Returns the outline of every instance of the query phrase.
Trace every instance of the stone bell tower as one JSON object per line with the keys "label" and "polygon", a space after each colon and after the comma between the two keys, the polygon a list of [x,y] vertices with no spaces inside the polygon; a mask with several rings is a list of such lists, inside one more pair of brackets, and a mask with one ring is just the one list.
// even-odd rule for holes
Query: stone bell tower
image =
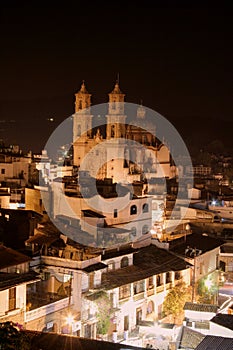
{"label": "stone bell tower", "polygon": [[89,94],[86,88],[84,81],[83,81],[80,89],[75,95],[75,114],[73,114],[73,153],[74,165],[79,166],[82,160],[85,156],[89,149],[88,141],[92,138],[92,120],[93,116],[91,114],[91,94]]}
{"label": "stone bell tower", "polygon": [[106,137],[108,140],[112,138],[124,138],[125,136],[125,121],[126,117],[124,114],[124,100],[125,94],[122,93],[120,89],[118,81],[115,84],[113,91],[109,94],[109,102],[108,115],[106,116],[107,120],[107,124]]}
{"label": "stone bell tower", "polygon": [[116,182],[122,181],[122,173],[124,165],[124,161],[125,137],[125,124],[126,116],[124,113],[124,99],[125,95],[120,89],[118,80],[116,82],[114,88],[111,93],[109,93],[108,113],[106,116],[107,121],[106,134],[106,139],[108,144],[107,149],[107,177],[112,178]]}

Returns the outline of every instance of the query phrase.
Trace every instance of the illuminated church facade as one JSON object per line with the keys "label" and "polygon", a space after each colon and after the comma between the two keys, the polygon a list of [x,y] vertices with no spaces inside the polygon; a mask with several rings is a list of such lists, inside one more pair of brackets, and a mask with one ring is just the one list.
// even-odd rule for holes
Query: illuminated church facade
{"label": "illuminated church facade", "polygon": [[167,146],[156,139],[156,128],[155,123],[149,123],[149,128],[146,120],[146,109],[141,105],[137,107],[134,123],[127,123],[127,116],[125,113],[125,95],[121,90],[117,81],[114,88],[109,94],[108,109],[106,117],[105,128],[104,132],[99,128],[93,128],[93,118],[91,104],[91,94],[87,91],[84,81],[80,89],[75,95],[75,112],[73,115],[73,164],[81,170],[89,171],[90,175],[98,179],[110,178],[115,182],[124,182],[132,183],[136,181],[141,181],[146,177],[147,179],[156,178],[169,178],[173,177],[169,148]]}

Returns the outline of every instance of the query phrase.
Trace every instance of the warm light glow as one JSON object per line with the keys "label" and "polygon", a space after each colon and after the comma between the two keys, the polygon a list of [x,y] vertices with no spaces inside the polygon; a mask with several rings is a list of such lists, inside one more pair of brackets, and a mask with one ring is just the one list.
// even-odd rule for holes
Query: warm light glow
{"label": "warm light glow", "polygon": [[66,321],[68,325],[72,325],[72,324],[74,321],[74,317],[70,314],[69,314],[66,319]]}
{"label": "warm light glow", "polygon": [[205,282],[205,286],[209,289],[210,289],[212,285],[212,281],[208,278],[207,279]]}

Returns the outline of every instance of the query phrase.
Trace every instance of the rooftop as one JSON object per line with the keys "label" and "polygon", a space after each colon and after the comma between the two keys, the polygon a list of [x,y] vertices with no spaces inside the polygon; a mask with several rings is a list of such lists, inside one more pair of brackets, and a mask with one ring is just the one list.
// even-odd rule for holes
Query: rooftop
{"label": "rooftop", "polygon": [[233,330],[233,315],[229,314],[224,314],[218,313],[217,315],[213,317],[210,321],[226,328]]}
{"label": "rooftop", "polygon": [[8,289],[17,285],[29,282],[32,282],[36,280],[39,280],[39,276],[36,272],[32,271],[30,271],[26,273],[6,273],[0,272],[0,290],[3,290]]}
{"label": "rooftop", "polygon": [[227,243],[223,245],[222,245],[220,249],[221,253],[233,253],[233,244],[231,243]]}
{"label": "rooftop", "polygon": [[217,305],[207,304],[191,303],[193,302],[186,302],[184,306],[184,310],[188,310],[202,312],[208,312],[217,313],[218,309],[218,307]]}
{"label": "rooftop", "polygon": [[2,245],[0,245],[0,269],[4,269],[4,268],[12,266],[17,265],[28,262],[32,259],[29,257],[10,248],[8,248]]}
{"label": "rooftop", "polygon": [[156,246],[150,245],[139,250],[135,250],[133,261],[133,265],[128,266],[123,268],[112,271],[103,275],[103,280],[102,286],[107,289],[111,289],[130,283],[147,278],[151,276],[159,274],[164,272],[175,271],[180,271],[188,268],[189,264],[182,259],[179,258],[165,250],[157,248]]}
{"label": "rooftop", "polygon": [[104,341],[100,341],[91,339],[77,337],[65,335],[49,333],[44,333],[33,331],[29,331],[25,331],[25,333],[30,336],[31,341],[31,345],[30,349],[33,350],[41,349],[46,350],[62,349],[65,350],[84,350],[82,349],[89,350],[122,350],[126,349],[133,350],[139,350],[143,348],[126,345]]}
{"label": "rooftop", "polygon": [[83,269],[83,271],[87,272],[87,273],[99,270],[106,268],[108,268],[106,267],[108,266],[103,263],[100,262],[95,264],[90,265]]}
{"label": "rooftop", "polygon": [[192,349],[196,349],[196,348],[204,338],[205,336],[202,334],[187,327],[183,327],[182,330],[180,344],[179,348],[182,349],[188,349],[186,348]]}
{"label": "rooftop", "polygon": [[[192,234],[186,236],[186,240],[183,239],[185,238],[174,240],[171,247],[171,251],[185,257],[193,257],[192,253],[192,249],[196,249],[200,254],[210,251],[224,244],[224,241],[220,239],[211,237],[209,236],[204,236],[201,234],[196,233],[192,233]],[[186,249],[190,247],[191,248],[193,248],[188,251]],[[185,251],[187,252],[185,255]]]}
{"label": "rooftop", "polygon": [[195,349],[196,350],[232,350],[233,348],[233,338],[228,338],[217,336],[207,335]]}

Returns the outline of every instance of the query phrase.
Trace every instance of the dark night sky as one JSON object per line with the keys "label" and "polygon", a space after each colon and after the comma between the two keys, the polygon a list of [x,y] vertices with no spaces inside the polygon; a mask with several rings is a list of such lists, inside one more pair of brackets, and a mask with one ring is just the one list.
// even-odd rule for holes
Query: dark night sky
{"label": "dark night sky", "polygon": [[[92,104],[107,102],[108,94],[113,87],[118,72],[119,72],[121,89],[125,92],[127,102],[140,103],[141,98],[144,105],[155,110],[172,122],[188,144],[200,147],[217,138],[233,148],[233,112],[232,101],[233,23],[232,8],[225,1],[219,1],[219,6],[205,2],[206,6],[190,1],[142,1],[140,6],[134,1],[115,1],[105,5],[100,1],[87,2],[81,1],[47,1],[7,1],[1,1],[0,24],[0,43],[1,47],[0,64],[0,137],[7,143],[19,143],[24,150],[40,151],[52,131],[60,122],[74,112],[74,95],[84,78],[88,89],[93,95]],[[53,124],[46,120],[51,117],[56,120]]]}

